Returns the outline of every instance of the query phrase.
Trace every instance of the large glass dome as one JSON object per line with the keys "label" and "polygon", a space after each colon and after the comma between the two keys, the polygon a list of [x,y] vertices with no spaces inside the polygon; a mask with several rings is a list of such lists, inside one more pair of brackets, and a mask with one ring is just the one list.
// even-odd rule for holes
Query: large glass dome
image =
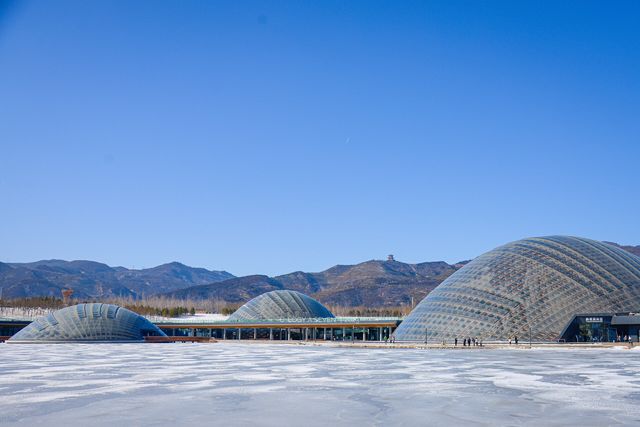
{"label": "large glass dome", "polygon": [[127,309],[115,305],[96,303],[90,303],[67,307],[35,320],[7,341],[8,343],[39,342],[121,342],[144,341],[144,336],[166,336],[160,329],[143,317]]}
{"label": "large glass dome", "polygon": [[334,318],[333,314],[319,302],[312,298],[299,292],[288,290],[277,290],[262,294],[254,298],[242,306],[227,319],[233,321],[278,319],[307,318]]}
{"label": "large glass dome", "polygon": [[561,332],[575,314],[640,311],[640,258],[614,246],[589,239],[563,236],[551,236],[520,240],[497,248],[478,257],[449,277],[416,306],[394,333],[397,340],[424,341],[425,337],[436,342],[458,338],[475,337],[487,340],[507,340],[516,336],[528,338],[530,329],[533,339],[549,341],[558,339]]}

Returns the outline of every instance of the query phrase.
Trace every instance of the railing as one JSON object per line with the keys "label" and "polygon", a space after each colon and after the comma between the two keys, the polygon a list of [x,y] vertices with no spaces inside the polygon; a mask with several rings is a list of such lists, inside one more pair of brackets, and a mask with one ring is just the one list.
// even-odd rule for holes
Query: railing
{"label": "railing", "polygon": [[215,338],[208,337],[192,336],[145,336],[145,342],[152,343],[184,342],[217,342]]}
{"label": "railing", "polygon": [[45,316],[51,312],[55,311],[55,309],[37,308],[32,308],[10,307],[2,306],[4,307],[0,307],[0,320],[7,321],[32,321],[41,316]]}
{"label": "railing", "polygon": [[[196,316],[170,318],[159,316],[144,316],[151,322],[155,324],[180,324],[225,325],[244,324],[248,323],[255,324],[297,324],[301,323],[310,324],[337,324],[348,323],[357,324],[371,322],[398,322],[403,319],[400,317],[345,317],[323,318],[295,318],[254,320],[248,319],[236,320],[203,318]],[[0,307],[0,321],[26,321],[30,322],[49,313],[54,310],[34,310],[33,314],[27,315],[17,310],[8,310],[4,307]]]}
{"label": "railing", "polygon": [[380,322],[398,322],[403,319],[396,317],[346,317],[324,318],[297,318],[252,320],[250,319],[228,320],[211,320],[185,317],[177,318],[168,318],[149,316],[148,320],[157,325],[170,324],[185,324],[192,325],[196,324],[217,325],[227,325],[231,326],[235,325],[252,324],[328,324],[343,324],[348,323],[356,325],[361,323]]}

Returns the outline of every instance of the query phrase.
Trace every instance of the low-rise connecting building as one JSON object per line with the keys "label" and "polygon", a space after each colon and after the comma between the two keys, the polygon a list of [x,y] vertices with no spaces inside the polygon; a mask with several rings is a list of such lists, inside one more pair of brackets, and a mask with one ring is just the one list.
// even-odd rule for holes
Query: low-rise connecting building
{"label": "low-rise connecting building", "polygon": [[209,337],[222,340],[275,340],[279,341],[294,340],[357,341],[383,341],[389,338],[402,319],[395,317],[334,317],[332,318],[303,318],[248,320],[226,320],[222,321],[196,320],[187,318],[169,319],[151,319],[167,336],[196,336]]}

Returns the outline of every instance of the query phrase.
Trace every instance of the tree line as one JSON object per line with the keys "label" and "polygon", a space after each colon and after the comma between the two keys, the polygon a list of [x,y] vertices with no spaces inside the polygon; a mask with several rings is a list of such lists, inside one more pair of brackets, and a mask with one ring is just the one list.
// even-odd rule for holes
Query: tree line
{"label": "tree line", "polygon": [[[202,300],[156,297],[152,296],[140,298],[124,297],[115,297],[97,300],[91,299],[70,299],[69,305],[84,303],[98,302],[116,304],[144,316],[180,317],[186,315],[193,315],[197,312],[214,313],[225,315],[230,315],[240,307],[242,303],[229,303],[223,300],[216,299]],[[328,309],[336,316],[353,317],[403,317],[411,311],[411,306],[385,306],[375,307],[357,306],[327,305]],[[4,299],[0,299],[0,306],[6,307],[56,310],[65,307],[63,299],[50,296],[43,296],[41,297],[31,297]]]}

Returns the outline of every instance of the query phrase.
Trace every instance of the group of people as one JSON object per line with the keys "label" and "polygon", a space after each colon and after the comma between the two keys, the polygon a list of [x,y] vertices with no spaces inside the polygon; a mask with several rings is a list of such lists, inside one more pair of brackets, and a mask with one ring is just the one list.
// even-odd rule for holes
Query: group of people
{"label": "group of people", "polygon": [[617,338],[617,342],[632,342],[632,337],[629,335],[626,334],[623,336],[618,335]]}
{"label": "group of people", "polygon": [[[474,337],[475,338],[464,338],[463,341],[463,346],[467,347],[468,346],[482,346],[482,340]],[[454,338],[454,344],[457,348],[458,342],[458,338]]]}

